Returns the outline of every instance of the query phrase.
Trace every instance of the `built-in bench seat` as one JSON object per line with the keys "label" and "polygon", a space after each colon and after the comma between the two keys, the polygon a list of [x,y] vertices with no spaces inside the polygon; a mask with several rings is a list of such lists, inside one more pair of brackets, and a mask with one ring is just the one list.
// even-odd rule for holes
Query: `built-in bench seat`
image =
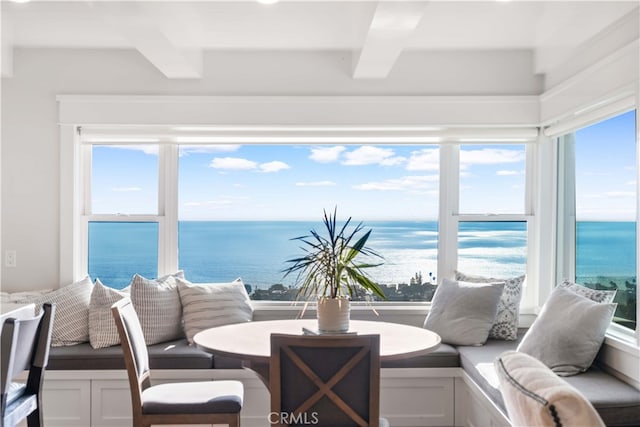
{"label": "built-in bench seat", "polygon": [[[443,344],[436,350],[429,354],[404,360],[388,361],[383,363],[382,368],[462,368],[469,376],[502,411],[506,413],[493,366],[494,359],[504,351],[516,349],[519,341],[488,340],[484,346],[454,346]],[[640,392],[612,375],[595,366],[587,372],[564,379],[581,391],[592,403],[606,424],[610,426],[619,426],[640,425]],[[189,346],[186,339],[148,346],[151,369],[236,369],[241,367],[241,362],[235,359],[214,356],[193,346]],[[73,346],[52,348],[48,370],[104,370],[125,368],[121,348],[116,346],[96,350],[87,343]],[[524,332],[520,331],[520,339]]]}
{"label": "built-in bench seat", "polygon": [[[193,346],[189,345],[186,339],[181,339],[148,346],[150,365],[151,369],[238,369],[243,367],[240,360],[228,357],[214,356]],[[115,346],[99,349],[93,349],[88,342],[76,345],[63,347],[55,347],[51,348],[48,370],[98,370],[125,369],[121,346]],[[438,349],[429,354],[408,359],[383,362],[382,368],[417,368],[460,367],[459,353],[455,347],[443,343]]]}
{"label": "built-in bench seat", "polygon": [[[640,392],[634,388],[610,374],[600,369],[596,363],[593,367],[586,372],[571,377],[563,377],[567,382],[581,391],[593,405],[607,426],[640,426]],[[520,331],[518,341],[489,340],[484,346],[462,346],[456,347],[460,354],[460,362],[463,369],[484,392],[500,407],[502,411],[506,412],[504,402],[498,386],[498,379],[493,368],[493,363],[497,356],[508,350],[515,350],[525,331]]]}
{"label": "built-in bench seat", "polygon": [[[78,345],[51,348],[47,370],[125,370],[125,365],[121,346],[115,346],[98,349],[93,349],[89,343],[76,344]],[[181,339],[148,346],[149,359],[151,369],[210,369],[214,367],[214,359],[212,355],[189,345],[186,339]]]}

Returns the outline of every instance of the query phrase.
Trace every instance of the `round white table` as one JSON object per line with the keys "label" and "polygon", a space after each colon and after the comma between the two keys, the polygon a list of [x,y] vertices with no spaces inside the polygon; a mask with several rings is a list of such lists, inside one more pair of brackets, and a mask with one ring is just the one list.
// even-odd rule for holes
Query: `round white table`
{"label": "round white table", "polygon": [[[270,337],[271,333],[294,334],[303,334],[303,327],[313,331],[317,326],[317,319],[298,319],[292,320],[258,321],[227,325],[211,328],[197,333],[194,337],[194,341],[198,348],[216,355],[237,358],[243,361],[244,366],[256,372],[268,387],[268,369],[271,349],[270,344]],[[381,361],[386,361],[404,359],[426,354],[436,349],[440,344],[441,340],[439,335],[429,330],[413,326],[377,321],[366,321],[350,320],[350,332],[355,332],[359,334],[380,334],[380,355]]]}

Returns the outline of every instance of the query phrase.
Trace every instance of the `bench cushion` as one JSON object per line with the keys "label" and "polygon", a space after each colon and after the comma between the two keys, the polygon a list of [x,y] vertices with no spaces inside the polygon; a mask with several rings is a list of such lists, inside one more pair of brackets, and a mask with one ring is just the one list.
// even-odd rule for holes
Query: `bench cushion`
{"label": "bench cushion", "polygon": [[443,343],[434,351],[425,355],[405,359],[389,361],[383,361],[381,365],[382,368],[441,368],[448,367],[455,368],[460,366],[460,362],[459,353],[456,347]]}
{"label": "bench cushion", "polygon": [[[571,377],[562,377],[570,384],[578,389],[593,405],[607,426],[621,426],[640,425],[640,391],[609,374],[601,370],[597,366],[593,366],[588,371]],[[519,331],[519,340],[515,341],[488,340],[484,346],[459,346],[460,362],[463,369],[486,394],[506,413],[504,402],[498,384],[498,378],[492,364],[497,356],[508,350],[515,350],[525,331]]]}
{"label": "bench cushion", "polygon": [[[47,370],[92,370],[115,369],[125,369],[123,354],[120,346],[116,346],[94,350],[89,343],[84,343],[73,346],[51,348]],[[193,346],[189,346],[186,339],[181,339],[148,346],[150,365],[151,369],[208,369],[213,367],[213,356]]]}
{"label": "bench cushion", "polygon": [[[243,369],[242,361],[238,359],[224,356],[214,356],[195,347],[188,345],[187,339],[182,339],[154,345],[148,347],[149,351],[150,364],[152,369]],[[106,348],[94,349],[87,343],[72,346],[52,348],[47,369],[54,370],[86,370],[125,369],[123,356],[120,346],[114,346]],[[415,368],[460,367],[460,360],[458,350],[453,346],[441,344],[438,349],[428,354],[407,359],[382,362],[382,368]]]}

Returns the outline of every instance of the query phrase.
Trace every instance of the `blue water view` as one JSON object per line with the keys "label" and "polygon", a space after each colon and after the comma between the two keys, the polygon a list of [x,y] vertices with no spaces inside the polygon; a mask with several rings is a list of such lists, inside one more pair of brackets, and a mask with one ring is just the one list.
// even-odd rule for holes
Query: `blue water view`
{"label": "blue water view", "polygon": [[[225,282],[240,277],[253,289],[266,289],[275,284],[293,285],[293,277],[283,278],[282,270],[286,267],[286,260],[299,255],[299,243],[291,238],[308,234],[311,229],[320,230],[321,224],[317,222],[285,221],[180,221],[179,226],[179,268],[185,271],[186,278],[194,282]],[[158,223],[92,222],[89,226],[89,273],[92,278],[99,278],[104,284],[118,289],[127,286],[133,274],[138,273],[146,277],[155,277],[158,265]],[[386,264],[370,272],[381,285],[407,283],[419,272],[427,282],[430,273],[437,276],[437,256],[438,230],[436,221],[367,221],[364,229],[373,229],[368,245],[385,256]],[[459,228],[459,269],[466,272],[504,278],[524,273],[526,261],[526,224],[522,222],[462,222]],[[579,222],[577,229],[577,281],[597,281],[599,277],[635,278],[635,222]]]}

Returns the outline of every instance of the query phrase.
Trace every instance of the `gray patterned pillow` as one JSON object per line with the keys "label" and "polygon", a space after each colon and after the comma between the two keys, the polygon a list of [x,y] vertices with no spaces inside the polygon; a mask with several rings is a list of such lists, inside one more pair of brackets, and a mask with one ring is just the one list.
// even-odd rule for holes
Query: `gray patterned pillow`
{"label": "gray patterned pillow", "polygon": [[193,283],[180,279],[176,279],[183,309],[184,327],[187,338],[192,344],[194,335],[202,330],[217,326],[251,321],[253,316],[253,308],[249,297],[242,280],[239,278],[229,283]]}
{"label": "gray patterned pillow", "polygon": [[90,301],[93,285],[90,277],[86,277],[79,281],[63,287],[55,291],[39,297],[33,301],[36,304],[37,312],[45,302],[56,303],[56,309],[53,326],[51,345],[55,347],[73,345],[89,341],[89,330],[88,323]]}
{"label": "gray patterned pillow", "polygon": [[561,288],[567,289],[577,294],[585,297],[593,301],[600,303],[612,303],[616,295],[617,290],[598,290],[592,289],[587,287],[570,281],[566,279],[557,286]]}
{"label": "gray patterned pillow", "polygon": [[103,348],[119,344],[120,342],[116,326],[111,310],[112,304],[128,296],[128,294],[105,286],[97,278],[91,296],[89,311],[89,336],[91,346],[95,349]]}
{"label": "gray patterned pillow", "polygon": [[151,281],[137,274],[132,279],[130,291],[132,302],[141,324],[146,344],[150,345],[177,339],[184,336],[182,329],[182,310],[175,277],[183,276],[182,274],[165,276]]}
{"label": "gray patterned pillow", "polygon": [[485,283],[504,282],[504,286],[494,323],[489,333],[489,338],[505,340],[516,340],[517,336],[519,316],[519,310],[522,293],[523,283],[525,279],[525,275],[507,279],[501,279],[470,275],[455,271],[455,278],[456,280],[474,283]]}

